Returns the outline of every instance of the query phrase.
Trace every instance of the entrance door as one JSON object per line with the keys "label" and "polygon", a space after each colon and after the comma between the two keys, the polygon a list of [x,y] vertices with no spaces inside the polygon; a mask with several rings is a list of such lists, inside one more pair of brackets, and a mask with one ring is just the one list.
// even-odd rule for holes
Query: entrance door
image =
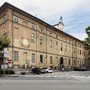
{"label": "entrance door", "polygon": [[25,67],[26,69],[27,67],[27,52],[24,52],[23,55],[23,59]]}
{"label": "entrance door", "polygon": [[64,65],[63,57],[61,57],[60,60],[60,67],[61,71],[64,66],[63,63]]}

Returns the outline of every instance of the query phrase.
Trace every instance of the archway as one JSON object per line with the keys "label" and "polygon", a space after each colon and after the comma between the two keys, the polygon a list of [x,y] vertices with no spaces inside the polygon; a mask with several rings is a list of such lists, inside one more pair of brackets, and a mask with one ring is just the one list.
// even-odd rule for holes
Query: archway
{"label": "archway", "polygon": [[63,67],[64,69],[64,61],[62,56],[60,59],[60,67],[61,71]]}

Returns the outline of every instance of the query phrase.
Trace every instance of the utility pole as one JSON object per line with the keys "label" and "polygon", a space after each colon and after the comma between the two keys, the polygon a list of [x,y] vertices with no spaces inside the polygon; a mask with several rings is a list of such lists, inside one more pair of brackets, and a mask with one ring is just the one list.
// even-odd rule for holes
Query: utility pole
{"label": "utility pole", "polygon": [[[3,54],[3,75],[5,75],[5,58]],[[4,51],[4,48],[3,49]]]}

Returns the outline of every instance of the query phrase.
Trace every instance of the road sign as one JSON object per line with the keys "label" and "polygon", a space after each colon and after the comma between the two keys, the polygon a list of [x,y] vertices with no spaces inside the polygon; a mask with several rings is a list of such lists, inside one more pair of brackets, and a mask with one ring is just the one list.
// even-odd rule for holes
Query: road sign
{"label": "road sign", "polygon": [[9,51],[6,49],[4,49],[4,57],[10,58],[9,57]]}
{"label": "road sign", "polygon": [[25,60],[25,64],[27,64],[27,60]]}
{"label": "road sign", "polygon": [[11,62],[11,60],[6,61],[10,64]]}
{"label": "road sign", "polygon": [[30,62],[30,60],[28,60],[28,65]]}

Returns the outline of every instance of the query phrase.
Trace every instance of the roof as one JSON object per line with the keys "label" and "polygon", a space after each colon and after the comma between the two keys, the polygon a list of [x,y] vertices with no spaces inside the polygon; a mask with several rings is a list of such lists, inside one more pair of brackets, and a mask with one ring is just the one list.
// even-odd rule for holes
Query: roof
{"label": "roof", "polygon": [[71,35],[68,34],[58,29],[53,26],[52,26],[49,24],[38,18],[20,9],[6,2],[0,7],[0,12],[1,12],[6,8],[8,7],[9,8],[13,10],[17,11],[23,15],[28,17],[46,26],[47,27],[53,29],[51,30],[55,30],[55,31],[65,35],[66,36],[76,40],[77,41],[81,42],[79,43],[83,43],[83,42],[76,38]]}
{"label": "roof", "polygon": [[64,26],[63,22],[59,22],[58,24],[52,25],[55,26],[60,24],[60,23]]}

